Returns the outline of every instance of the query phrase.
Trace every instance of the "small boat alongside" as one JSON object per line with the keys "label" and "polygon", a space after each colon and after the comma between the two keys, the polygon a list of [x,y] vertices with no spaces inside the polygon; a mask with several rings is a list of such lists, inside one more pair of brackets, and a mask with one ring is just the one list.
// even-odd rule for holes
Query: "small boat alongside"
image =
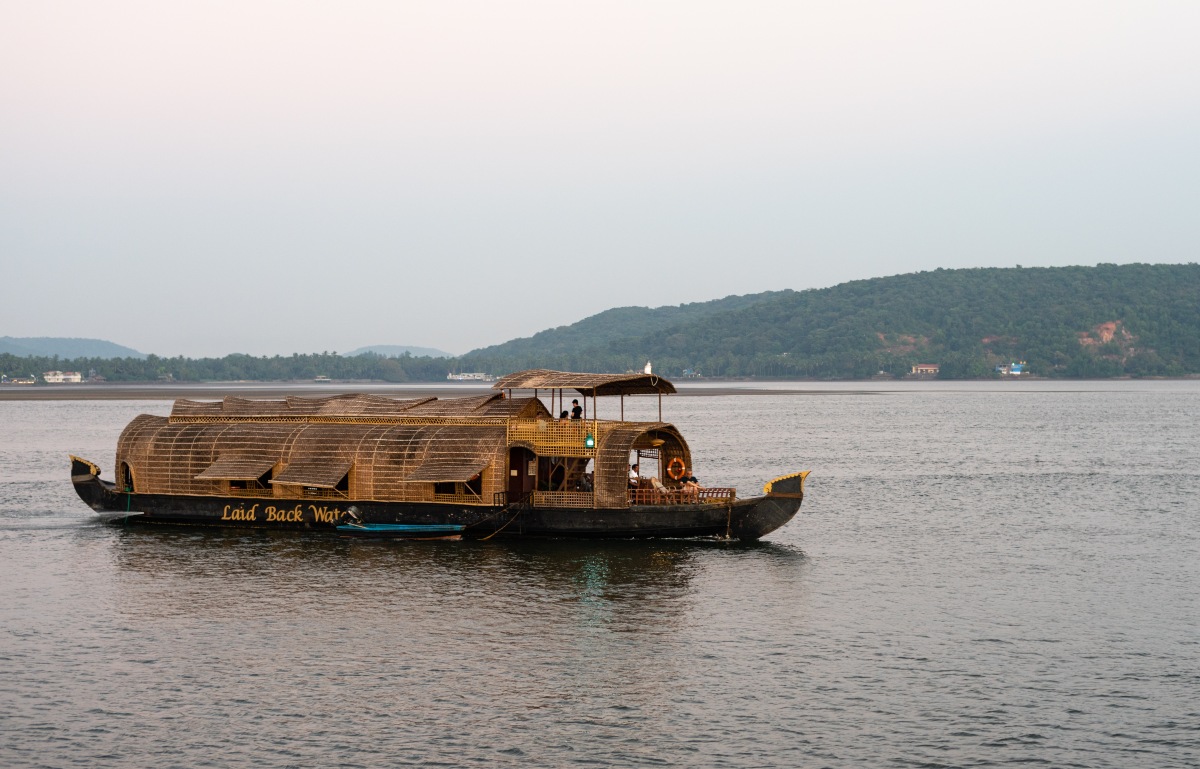
{"label": "small boat alongside", "polygon": [[[340,523],[336,527],[338,532],[346,536],[384,538],[429,539],[462,539],[462,533],[466,526],[462,524],[407,524],[385,523],[364,523],[352,522]],[[354,514],[354,509],[348,509],[348,513]]]}
{"label": "small boat alongside", "polygon": [[[676,392],[671,382],[650,374],[610,375],[531,370],[499,379],[489,394],[474,397],[397,399],[365,394],[259,400],[229,396],[220,401],[177,400],[168,417],[139,415],[125,428],[117,442],[115,481],[102,480],[99,466],[72,455],[72,481],[79,496],[106,519],[125,523],[327,530],[346,536],[415,539],[477,539],[523,537],[627,538],[696,537],[756,540],[787,523],[800,508],[807,471],[784,475],[767,482],[762,495],[743,498],[731,487],[700,487],[688,481],[694,474],[690,448],[676,426],[661,420],[662,396]],[[644,394],[659,396],[658,421],[625,421],[624,397]],[[555,419],[551,414],[563,405],[564,393],[576,393],[584,400],[574,419]],[[621,399],[619,419],[597,419],[596,402],[601,396]],[[640,477],[631,478],[630,464],[640,465]]]}

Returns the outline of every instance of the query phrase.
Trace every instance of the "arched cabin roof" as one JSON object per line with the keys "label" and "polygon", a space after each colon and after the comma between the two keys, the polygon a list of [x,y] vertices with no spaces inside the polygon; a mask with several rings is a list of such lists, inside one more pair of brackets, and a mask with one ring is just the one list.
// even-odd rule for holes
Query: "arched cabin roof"
{"label": "arched cabin roof", "polygon": [[595,457],[595,482],[596,504],[601,507],[624,507],[628,505],[629,456],[634,449],[657,449],[660,453],[660,461],[664,466],[677,456],[687,467],[691,467],[690,450],[682,435],[674,425],[667,423],[621,423],[602,434]]}
{"label": "arched cabin roof", "polygon": [[172,422],[203,421],[337,421],[342,418],[365,422],[377,421],[383,423],[395,420],[409,421],[433,418],[459,418],[482,419],[535,418],[549,413],[537,398],[505,398],[501,392],[478,396],[440,400],[435,397],[411,399],[397,399],[368,394],[351,394],[317,398],[290,396],[282,400],[255,400],[228,395],[222,401],[198,401],[183,399],[175,401],[169,418]]}
{"label": "arched cabin roof", "polygon": [[410,484],[468,480],[489,466],[494,470],[485,474],[485,495],[504,490],[504,469],[507,458],[507,419],[550,417],[543,404],[536,398],[506,398],[497,393],[475,397],[440,400],[433,398],[402,400],[372,395],[352,395],[317,398],[290,397],[283,400],[252,400],[231,396],[215,402],[177,400],[169,417],[138,416],[125,428],[118,442],[117,461],[129,465],[138,492],[206,495],[219,494],[225,482],[258,479],[271,470],[271,482],[330,489],[349,476],[350,496],[357,499],[403,499],[412,497]]}

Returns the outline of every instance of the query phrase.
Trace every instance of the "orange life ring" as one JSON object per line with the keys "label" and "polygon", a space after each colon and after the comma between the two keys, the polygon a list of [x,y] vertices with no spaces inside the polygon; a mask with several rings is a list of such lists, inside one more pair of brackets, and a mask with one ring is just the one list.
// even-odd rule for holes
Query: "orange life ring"
{"label": "orange life ring", "polygon": [[667,473],[672,479],[677,481],[683,478],[686,471],[686,467],[682,459],[678,457],[674,457],[669,463],[667,469]]}

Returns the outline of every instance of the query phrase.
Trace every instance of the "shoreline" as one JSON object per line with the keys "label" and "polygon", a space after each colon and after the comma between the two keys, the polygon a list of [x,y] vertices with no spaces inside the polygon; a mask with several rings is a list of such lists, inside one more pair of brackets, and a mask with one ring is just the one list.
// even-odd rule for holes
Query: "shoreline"
{"label": "shoreline", "polygon": [[[283,382],[131,383],[80,384],[0,385],[0,402],[92,400],[219,400],[230,395],[254,399],[279,399],[287,396],[326,397],[349,393],[363,393],[403,399],[433,396],[440,398],[478,396],[496,392],[489,384],[439,383],[388,383],[364,381],[320,382]],[[1196,382],[1200,377],[1165,377],[1086,379],[1054,379],[1038,377],[1004,380],[983,379],[961,380],[915,379],[875,380],[769,380],[759,383],[733,381],[678,384],[677,396],[694,397],[737,395],[786,395],[797,396],[880,395],[906,391],[905,385],[940,385],[946,390],[967,385],[990,384],[1002,389],[1050,384],[1079,386],[1087,383],[1176,382]]]}
{"label": "shoreline", "polygon": [[[232,395],[254,399],[279,399],[287,396],[326,397],[348,393],[364,393],[397,398],[436,397],[440,398],[477,396],[495,392],[489,385],[439,384],[432,383],[388,384],[368,382],[322,383],[272,383],[228,382],[224,383],[171,384],[104,384],[8,385],[0,386],[0,401],[117,400],[174,400],[178,399],[217,400]],[[830,391],[798,388],[778,389],[755,387],[721,386],[689,387],[683,384],[675,395],[684,397],[734,395],[814,395],[879,394],[872,389]]]}

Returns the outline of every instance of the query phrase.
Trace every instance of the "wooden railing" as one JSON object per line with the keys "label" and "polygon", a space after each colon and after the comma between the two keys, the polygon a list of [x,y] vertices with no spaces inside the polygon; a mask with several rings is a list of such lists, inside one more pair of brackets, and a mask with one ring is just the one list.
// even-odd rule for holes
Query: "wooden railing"
{"label": "wooden railing", "polygon": [[[586,420],[570,420],[563,422],[548,420],[521,419],[511,421],[508,426],[508,442],[522,442],[533,446],[537,454],[566,457],[593,457],[600,442],[601,436],[615,423]],[[593,445],[589,447],[586,440],[590,433],[593,438]]]}
{"label": "wooden railing", "polygon": [[302,498],[308,499],[350,500],[349,493],[333,489],[326,489],[302,488]]}
{"label": "wooden railing", "polygon": [[589,508],[594,506],[594,495],[590,492],[556,492],[534,491],[533,496],[533,504],[537,507],[560,507]]}
{"label": "wooden railing", "polygon": [[532,501],[533,492],[529,492],[510,494],[507,492],[498,492],[493,494],[493,506],[502,507],[508,506],[513,508],[520,507],[526,508],[530,506]]}
{"label": "wooden railing", "polygon": [[483,504],[482,496],[468,492],[463,493],[445,494],[434,493],[432,496],[432,502],[443,502],[474,505],[479,505]]}
{"label": "wooden railing", "polygon": [[690,491],[676,488],[663,491],[659,491],[652,488],[638,488],[629,490],[629,504],[646,505],[730,504],[736,500],[736,488],[712,487]]}
{"label": "wooden railing", "polygon": [[275,496],[273,488],[269,488],[264,486],[257,486],[246,488],[232,488],[228,489],[228,496],[232,497],[247,498],[272,498]]}

